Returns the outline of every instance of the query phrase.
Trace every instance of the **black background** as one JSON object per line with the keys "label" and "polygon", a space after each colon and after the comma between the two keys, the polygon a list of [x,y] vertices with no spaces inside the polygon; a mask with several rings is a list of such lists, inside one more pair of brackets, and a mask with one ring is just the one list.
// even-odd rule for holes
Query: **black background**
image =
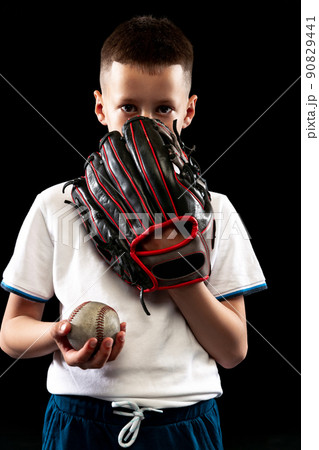
{"label": "black background", "polygon": [[[226,194],[237,209],[249,232],[253,246],[267,279],[268,290],[246,298],[249,339],[249,352],[245,361],[231,371],[220,368],[224,393],[218,401],[226,449],[299,449],[300,411],[300,313],[300,255],[299,232],[300,177],[299,173],[300,125],[300,80],[279,99],[248,131],[244,133],[300,75],[300,12],[298,3],[269,1],[261,3],[230,2],[208,8],[209,2],[181,3],[121,3],[109,5],[105,2],[86,2],[70,11],[61,6],[44,6],[37,8],[16,5],[1,7],[1,74],[7,81],[0,77],[2,218],[1,223],[1,272],[11,256],[19,228],[36,194],[49,186],[75,177],[82,173],[84,160],[8,83],[12,84],[85,158],[94,150],[105,131],[95,118],[93,90],[98,89],[99,54],[103,41],[119,23],[133,16],[145,13],[168,17],[180,26],[193,43],[195,51],[195,63],[192,93],[198,95],[197,111],[192,126],[184,132],[183,141],[197,145],[196,157],[203,170],[212,165],[205,175],[211,190]],[[0,430],[0,443],[4,449],[23,448],[38,449],[44,411],[48,397],[45,384],[47,367],[52,357],[15,362],[1,351],[0,358],[0,387],[2,398]],[[51,302],[46,309],[46,320],[54,320],[59,316],[55,302]],[[7,294],[1,290],[1,314],[5,308]],[[241,138],[213,165],[214,161],[243,133]],[[291,366],[275,351],[273,346],[289,361]]]}

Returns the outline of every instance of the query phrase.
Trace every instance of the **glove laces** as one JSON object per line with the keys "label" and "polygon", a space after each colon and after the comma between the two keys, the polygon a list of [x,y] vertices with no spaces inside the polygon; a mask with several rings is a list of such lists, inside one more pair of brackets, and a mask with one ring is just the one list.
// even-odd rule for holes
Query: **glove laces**
{"label": "glove laces", "polygon": [[119,434],[118,438],[118,442],[121,447],[125,448],[129,447],[134,444],[138,434],[142,420],[145,420],[144,411],[151,411],[161,413],[164,411],[156,409],[145,407],[140,408],[135,402],[123,401],[118,402],[112,402],[112,408],[122,408],[131,409],[132,412],[119,411],[115,410],[112,413],[123,416],[133,417],[122,429]]}

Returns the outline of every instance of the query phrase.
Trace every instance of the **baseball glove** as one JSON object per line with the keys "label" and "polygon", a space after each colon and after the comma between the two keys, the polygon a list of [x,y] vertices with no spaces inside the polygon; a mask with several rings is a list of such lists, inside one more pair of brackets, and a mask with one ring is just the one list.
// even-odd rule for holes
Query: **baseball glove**
{"label": "baseball glove", "polygon": [[[115,272],[124,280],[140,290],[140,298],[145,312],[149,314],[143,299],[143,293],[177,287],[205,280],[210,276],[210,256],[214,242],[214,222],[210,196],[205,181],[201,178],[200,167],[190,155],[191,151],[182,143],[174,125],[174,134],[162,122],[144,117],[138,116],[127,121],[123,127],[123,137],[118,131],[108,132],[100,142],[99,152],[92,153],[85,165],[85,176],[68,182],[64,187],[73,184],[71,196],[84,224],[98,251]],[[147,239],[161,237],[162,230],[173,227],[173,234],[183,235],[181,241],[164,249],[146,251],[143,246]]]}

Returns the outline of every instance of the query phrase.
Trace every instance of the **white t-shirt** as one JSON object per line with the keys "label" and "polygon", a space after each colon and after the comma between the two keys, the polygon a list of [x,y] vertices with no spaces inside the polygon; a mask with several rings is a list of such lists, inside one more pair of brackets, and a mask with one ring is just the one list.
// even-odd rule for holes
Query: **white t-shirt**
{"label": "white t-shirt", "polygon": [[[121,321],[127,322],[126,342],[122,352],[115,361],[107,363],[102,369],[84,370],[66,365],[59,351],[55,352],[48,372],[47,385],[49,392],[56,394],[90,396],[111,401],[131,400],[142,406],[158,408],[185,406],[222,395],[222,388],[216,363],[200,345],[167,292],[163,291],[145,294],[145,300],[151,315],[147,317],[139,303],[139,291],[121,280],[109,267],[97,252],[94,245],[87,235],[74,207],[63,202],[70,199],[70,187],[62,194],[62,183],[44,191],[38,195],[27,216],[20,231],[12,258],[4,271],[2,284],[3,288],[33,301],[46,302],[55,295],[60,302],[60,320],[67,318],[75,307],[85,301],[101,301],[113,307],[118,313]],[[225,195],[212,193],[212,201],[216,224],[216,237],[212,260],[212,272],[207,286],[216,297],[222,300],[241,293],[245,295],[266,288],[265,279],[250,243],[249,237],[237,213]]]}

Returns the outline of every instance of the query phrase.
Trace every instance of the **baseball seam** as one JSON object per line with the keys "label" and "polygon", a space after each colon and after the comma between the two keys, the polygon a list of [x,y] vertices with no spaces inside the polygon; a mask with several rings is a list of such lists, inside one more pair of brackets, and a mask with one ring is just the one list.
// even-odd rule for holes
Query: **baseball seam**
{"label": "baseball seam", "polygon": [[98,340],[98,345],[99,343],[100,345],[104,338],[104,320],[105,314],[108,308],[109,307],[105,306],[101,308],[100,308],[97,315],[96,322],[96,337]]}
{"label": "baseball seam", "polygon": [[78,313],[85,305],[89,303],[89,301],[88,301],[86,302],[85,302],[81,304],[73,310],[71,314],[68,319],[69,322],[73,322],[72,321]]}

